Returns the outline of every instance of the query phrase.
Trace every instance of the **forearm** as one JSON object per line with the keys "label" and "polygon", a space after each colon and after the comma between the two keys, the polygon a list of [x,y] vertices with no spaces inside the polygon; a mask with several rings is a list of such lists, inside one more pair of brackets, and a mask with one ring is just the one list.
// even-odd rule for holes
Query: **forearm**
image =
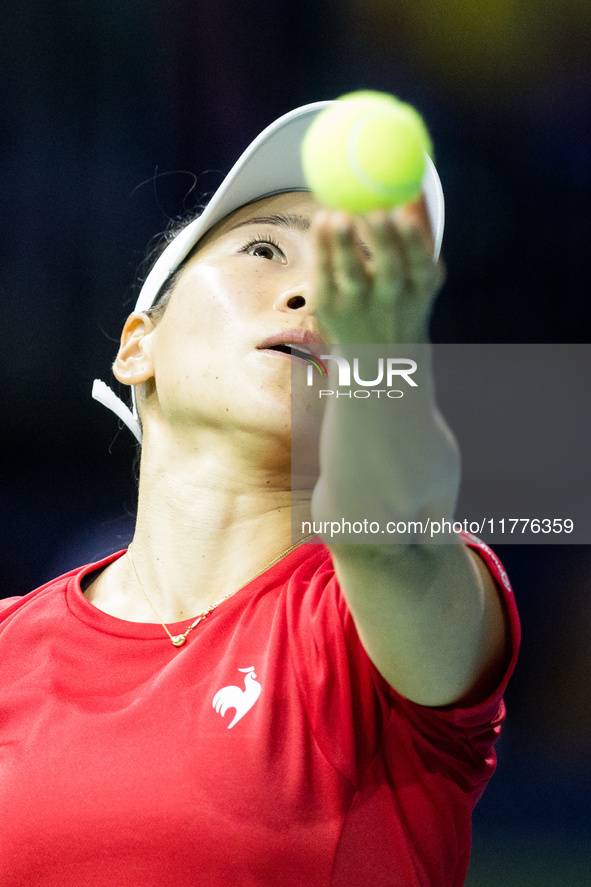
{"label": "forearm", "polygon": [[[371,396],[362,398],[332,397],[328,403],[322,429],[320,445],[320,476],[313,498],[313,516],[316,521],[369,519],[380,523],[424,520],[428,517],[451,520],[456,502],[460,479],[460,460],[457,445],[436,404],[429,345],[396,347],[396,356],[415,360],[418,367],[412,377],[417,387],[401,386],[403,397]],[[341,346],[339,352],[353,363],[355,346]],[[396,542],[413,542],[413,532],[396,535]],[[395,353],[390,345],[387,352]]]}
{"label": "forearm", "polygon": [[[504,616],[493,580],[463,544],[439,544],[451,540],[438,536],[435,544],[415,526],[427,518],[452,520],[460,479],[459,453],[455,440],[437,410],[425,345],[414,358],[422,369],[416,373],[421,396],[392,399],[397,409],[388,413],[390,421],[384,422],[385,405],[380,399],[363,398],[361,405],[352,398],[335,398],[326,414],[321,437],[321,475],[313,497],[313,521],[375,521],[382,529],[390,522],[396,522],[396,534],[326,534],[324,538],[333,555],[337,575],[367,653],[386,680],[402,694],[423,705],[448,705],[461,699],[479,701],[494,688],[506,658]],[[363,404],[372,408],[362,414]],[[412,356],[405,347],[404,356]]]}
{"label": "forearm", "polygon": [[[463,698],[483,698],[492,689],[504,658],[505,628],[500,600],[488,571],[463,545],[433,544],[410,524],[432,518],[451,520],[460,486],[460,460],[456,442],[437,409],[429,348],[425,343],[430,307],[441,280],[441,269],[434,264],[421,228],[420,206],[414,205],[397,215],[366,220],[374,255],[369,264],[356,252],[352,225],[343,218],[319,223],[318,316],[327,341],[383,343],[384,354],[416,360],[415,386],[395,385],[404,392],[402,397],[330,397],[321,432],[319,477],[311,508],[314,521],[372,521],[379,524],[378,534],[322,535],[332,553],[338,578],[366,651],[385,679],[405,696],[424,705],[446,705]],[[340,345],[340,351],[352,364],[358,346]],[[389,522],[396,522],[396,534],[381,533]],[[436,542],[460,541],[438,535]]]}

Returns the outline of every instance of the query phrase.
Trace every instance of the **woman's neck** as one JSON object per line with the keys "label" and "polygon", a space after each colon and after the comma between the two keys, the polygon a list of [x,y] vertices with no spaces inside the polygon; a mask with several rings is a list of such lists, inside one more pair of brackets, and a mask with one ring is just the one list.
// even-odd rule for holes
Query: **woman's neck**
{"label": "woman's neck", "polygon": [[197,452],[178,447],[166,452],[145,451],[142,459],[137,521],[132,546],[136,574],[128,557],[115,561],[86,591],[88,599],[110,614],[132,621],[154,622],[154,612],[146,601],[142,588],[163,622],[176,622],[196,616],[214,602],[237,591],[304,536],[300,533],[292,539],[292,517],[297,521],[294,526],[301,527],[301,521],[309,520],[311,492],[291,494],[289,464],[274,468],[248,464],[239,456],[230,460],[224,447]]}

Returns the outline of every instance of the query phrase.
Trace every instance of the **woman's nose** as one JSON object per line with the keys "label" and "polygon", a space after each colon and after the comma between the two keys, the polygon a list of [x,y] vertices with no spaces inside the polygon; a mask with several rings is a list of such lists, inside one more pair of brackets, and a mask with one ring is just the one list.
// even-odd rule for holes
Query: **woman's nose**
{"label": "woman's nose", "polygon": [[307,283],[285,289],[276,299],[273,307],[277,310],[289,313],[296,311],[307,314],[311,314],[311,307],[310,290]]}

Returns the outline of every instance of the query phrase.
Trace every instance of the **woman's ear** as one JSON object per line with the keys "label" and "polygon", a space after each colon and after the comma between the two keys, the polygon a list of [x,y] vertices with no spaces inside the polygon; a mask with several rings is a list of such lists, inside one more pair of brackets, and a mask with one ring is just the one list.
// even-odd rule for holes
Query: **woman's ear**
{"label": "woman's ear", "polygon": [[153,377],[154,371],[151,356],[151,333],[155,330],[155,325],[146,313],[133,312],[127,319],[122,332],[120,346],[113,368],[114,375],[122,384],[135,385],[142,383]]}

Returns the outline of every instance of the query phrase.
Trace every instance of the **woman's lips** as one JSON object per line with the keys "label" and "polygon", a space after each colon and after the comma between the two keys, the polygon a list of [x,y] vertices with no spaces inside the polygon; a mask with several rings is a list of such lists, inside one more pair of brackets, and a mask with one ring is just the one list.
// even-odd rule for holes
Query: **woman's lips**
{"label": "woman's lips", "polygon": [[275,334],[262,341],[257,347],[260,350],[265,350],[277,345],[294,346],[304,346],[303,351],[312,350],[305,346],[323,345],[325,344],[321,338],[307,330],[299,329],[288,329]]}
{"label": "woman's lips", "polygon": [[289,350],[278,350],[269,348],[257,349],[262,353],[274,358],[295,361],[306,364],[308,363],[306,355],[310,353],[301,348],[299,349],[294,346],[285,345],[281,347]]}
{"label": "woman's lips", "polygon": [[307,330],[299,329],[290,329],[275,334],[267,338],[257,346],[257,350],[272,357],[304,363],[308,363],[308,357],[313,355],[325,344],[321,338]]}

